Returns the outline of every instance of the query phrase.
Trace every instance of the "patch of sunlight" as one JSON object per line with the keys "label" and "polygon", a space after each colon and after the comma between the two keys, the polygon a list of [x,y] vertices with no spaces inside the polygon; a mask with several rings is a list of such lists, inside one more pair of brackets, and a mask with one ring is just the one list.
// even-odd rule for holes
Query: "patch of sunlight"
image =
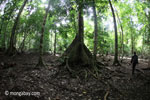
{"label": "patch of sunlight", "polygon": [[70,20],[66,20],[64,19],[60,22],[64,25],[65,25],[70,22],[68,21]]}
{"label": "patch of sunlight", "polygon": [[60,27],[60,24],[58,23],[55,25],[58,27]]}
{"label": "patch of sunlight", "polygon": [[40,37],[41,37],[41,35],[38,31],[37,36]]}
{"label": "patch of sunlight", "polygon": [[31,44],[32,44],[36,41],[34,39],[31,39]]}
{"label": "patch of sunlight", "polygon": [[144,37],[140,36],[137,42],[137,48],[143,47],[142,46],[143,39],[142,38]]}
{"label": "patch of sunlight", "polygon": [[42,1],[42,5],[41,3],[40,7],[44,8],[42,7],[47,8],[48,6],[49,5],[45,2],[48,0],[40,0]]}
{"label": "patch of sunlight", "polygon": [[46,2],[48,0],[42,0],[42,2]]}
{"label": "patch of sunlight", "polygon": [[142,24],[140,25],[138,25],[137,28],[138,30],[142,30],[140,29],[145,25]]}
{"label": "patch of sunlight", "polygon": [[150,10],[149,8],[147,8],[143,11],[145,11],[147,15],[149,14]]}
{"label": "patch of sunlight", "polygon": [[109,15],[107,20],[103,19],[102,18],[102,22],[103,22],[105,27],[110,31],[114,31],[114,26],[113,17]]}

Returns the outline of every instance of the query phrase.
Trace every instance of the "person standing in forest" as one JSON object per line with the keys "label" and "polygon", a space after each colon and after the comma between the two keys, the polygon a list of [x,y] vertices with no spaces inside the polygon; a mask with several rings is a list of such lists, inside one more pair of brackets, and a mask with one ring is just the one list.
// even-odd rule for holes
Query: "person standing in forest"
{"label": "person standing in forest", "polygon": [[134,56],[133,54],[131,61],[132,67],[132,75],[134,75],[135,68],[138,63],[138,55],[137,57],[136,52],[134,52]]}

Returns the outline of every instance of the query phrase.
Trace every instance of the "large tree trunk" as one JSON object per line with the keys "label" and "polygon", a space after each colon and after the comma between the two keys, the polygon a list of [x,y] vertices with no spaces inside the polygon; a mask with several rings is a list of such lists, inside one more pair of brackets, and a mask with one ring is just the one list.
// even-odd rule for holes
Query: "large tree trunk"
{"label": "large tree trunk", "polygon": [[83,13],[83,5],[81,1],[83,0],[79,1],[79,6],[78,10],[79,8],[78,17],[78,25],[79,23],[78,28],[78,34],[77,37],[78,35],[78,40],[80,43],[84,43],[84,26]]}
{"label": "large tree trunk", "polygon": [[109,2],[111,9],[113,17],[114,24],[115,34],[115,53],[113,65],[120,65],[118,59],[118,40],[117,27],[116,19],[113,7],[110,0],[109,1]]}
{"label": "large tree trunk", "polygon": [[15,42],[16,29],[19,21],[20,16],[28,0],[25,0],[19,11],[19,12],[15,20],[12,30],[10,40],[9,46],[7,52],[8,55],[12,55],[16,53]]}
{"label": "large tree trunk", "polygon": [[72,43],[70,45],[66,50],[63,55],[64,58],[64,56],[67,57],[69,65],[72,66],[80,65],[83,66],[87,66],[91,65],[93,61],[92,60],[92,55],[88,48],[85,46],[84,41],[84,34],[83,36],[84,32],[84,26],[83,22],[84,24],[83,15],[83,5],[82,0],[78,1],[78,6],[79,4],[78,9],[78,34],[76,34],[76,36]]}
{"label": "large tree trunk", "polygon": [[97,25],[97,17],[95,5],[95,0],[93,0],[93,5],[94,19],[94,51],[93,49],[94,53],[93,51],[94,56],[94,60],[96,60],[97,50],[97,39],[98,33],[97,35],[98,30]]}
{"label": "large tree trunk", "polygon": [[46,10],[45,17],[44,15],[43,22],[41,32],[40,44],[39,53],[39,60],[37,66],[38,67],[39,67],[42,66],[40,67],[45,66],[43,60],[42,56],[43,54],[43,41],[45,28],[46,21],[48,14],[50,6],[50,0],[49,1],[48,6]]}

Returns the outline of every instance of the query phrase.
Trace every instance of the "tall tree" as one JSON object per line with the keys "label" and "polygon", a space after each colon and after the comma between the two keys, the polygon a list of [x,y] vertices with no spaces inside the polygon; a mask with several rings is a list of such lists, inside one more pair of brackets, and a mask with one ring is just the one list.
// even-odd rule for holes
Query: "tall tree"
{"label": "tall tree", "polygon": [[[148,22],[148,26],[147,24],[148,28],[147,26],[148,30],[147,35],[146,43],[148,46],[148,50],[149,48],[148,52],[149,56],[147,57],[149,58],[148,65],[149,69],[150,67],[150,44],[149,46],[150,42],[150,12],[149,10],[147,14],[145,14]],[[147,0],[147,4],[149,5],[149,1]],[[147,7],[150,9],[150,6]],[[144,42],[145,42],[145,41],[144,40]]]}
{"label": "tall tree", "polygon": [[28,33],[24,33],[23,39],[19,47],[20,52],[23,53],[24,51],[23,52],[25,45],[25,41],[27,37]]}
{"label": "tall tree", "polygon": [[[150,45],[149,47],[149,52],[148,50],[149,57],[148,66],[150,69]],[[150,40],[149,43],[150,44]]]}
{"label": "tall tree", "polygon": [[10,55],[12,55],[16,53],[15,43],[15,39],[16,31],[19,20],[21,14],[24,8],[28,1],[29,0],[24,0],[23,4],[20,9],[18,14],[14,22],[14,23],[11,34],[9,46],[7,50],[7,54]]}
{"label": "tall tree", "polygon": [[116,14],[119,21],[120,26],[121,30],[121,47],[122,55],[122,59],[123,61],[124,51],[124,42],[123,44],[124,39],[124,35],[123,26],[120,18],[117,10],[116,9]]}
{"label": "tall tree", "polygon": [[66,50],[63,55],[63,56],[67,56],[68,62],[71,66],[81,65],[84,66],[86,65],[87,66],[92,64],[92,55],[88,48],[85,46],[84,41],[84,26],[83,11],[83,0],[79,0],[77,1],[78,7],[78,34],[76,34],[76,36],[72,43],[70,45]]}
{"label": "tall tree", "polygon": [[131,34],[131,54],[133,54],[135,50],[135,45],[134,47],[135,43],[135,38],[134,34],[135,36],[134,32],[135,34],[134,29],[133,27],[134,25],[131,17],[130,25],[128,26],[130,26]]}
{"label": "tall tree", "polygon": [[55,30],[54,34],[55,32],[54,43],[54,55],[56,55],[56,44],[57,40],[56,42],[57,38],[56,27],[55,25]]}
{"label": "tall tree", "polygon": [[43,22],[41,32],[40,44],[39,53],[39,60],[37,66],[37,67],[44,66],[45,66],[42,58],[43,52],[43,40],[45,28],[46,21],[48,14],[50,6],[50,0],[49,1],[48,6],[46,10],[45,17],[44,15]]}
{"label": "tall tree", "polygon": [[96,60],[97,50],[97,38],[98,34],[97,31],[98,33],[97,22],[97,17],[95,4],[95,0],[93,0],[93,7],[94,21],[94,51],[93,49],[94,53],[93,51],[94,56],[94,60]]}
{"label": "tall tree", "polygon": [[113,65],[120,65],[119,61],[118,60],[118,40],[117,27],[116,19],[114,11],[114,9],[110,0],[109,1],[109,2],[111,9],[113,17],[114,24],[115,34],[115,53]]}
{"label": "tall tree", "polygon": [[133,54],[134,50],[134,38],[132,32],[131,34],[131,54]]}

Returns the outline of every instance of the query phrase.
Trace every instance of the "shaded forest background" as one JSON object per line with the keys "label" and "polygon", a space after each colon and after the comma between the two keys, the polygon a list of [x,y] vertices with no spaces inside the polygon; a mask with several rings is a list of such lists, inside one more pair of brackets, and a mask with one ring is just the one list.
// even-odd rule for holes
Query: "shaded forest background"
{"label": "shaded forest background", "polygon": [[[14,39],[13,44],[17,51],[21,52],[25,51],[38,52],[40,43],[39,41],[41,36],[41,28],[43,21],[43,17],[45,14],[45,9],[49,4],[44,0],[37,0],[39,1],[31,0],[2,0],[0,3],[1,8],[0,12],[0,45],[1,49],[7,50],[9,47],[11,38],[11,34],[14,34]],[[145,0],[122,0],[120,1],[112,1],[112,5],[113,5],[116,18],[118,33],[118,46],[119,56],[129,56],[135,51],[142,57],[148,58],[149,53],[150,49],[149,45],[150,37],[150,11],[149,6],[150,8],[149,2]],[[74,0],[56,0],[54,1],[50,1],[50,7],[46,21],[44,34],[43,49],[44,52],[57,53],[62,54],[71,43],[75,36],[78,31],[78,13],[77,9],[78,5],[77,6]],[[114,55],[115,42],[113,22],[113,18],[111,10],[108,1],[102,0],[95,1],[96,6],[98,35],[97,36],[97,54],[109,54]],[[93,52],[94,44],[94,28],[93,5],[92,0],[84,1],[84,7],[83,9],[84,13],[83,18],[84,16],[84,41],[89,50]],[[19,16],[19,12],[25,1],[26,3]],[[16,22],[18,26],[15,26],[15,35],[12,31]]]}

